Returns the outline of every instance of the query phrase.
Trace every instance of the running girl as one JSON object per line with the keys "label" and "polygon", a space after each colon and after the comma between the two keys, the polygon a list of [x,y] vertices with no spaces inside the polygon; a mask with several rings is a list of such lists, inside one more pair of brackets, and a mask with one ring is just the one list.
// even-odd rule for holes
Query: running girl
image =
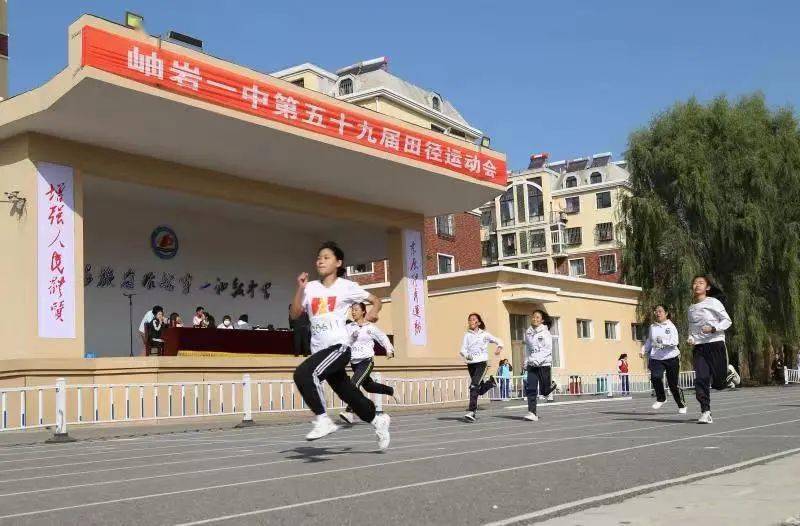
{"label": "running girl", "polygon": [[663,380],[665,370],[669,388],[681,414],[685,414],[687,410],[683,392],[678,385],[680,366],[679,338],[677,329],[669,318],[669,314],[663,305],[657,305],[653,311],[655,322],[650,326],[647,338],[640,352],[640,356],[649,355],[649,367],[651,375],[651,381],[656,394],[656,402],[652,405],[652,409],[660,409],[666,401],[666,395]]}
{"label": "running girl", "polygon": [[502,341],[489,333],[485,331],[485,325],[480,315],[472,312],[468,317],[468,330],[464,337],[460,354],[466,361],[470,378],[470,396],[468,410],[464,417],[467,422],[475,422],[478,398],[496,386],[496,382],[493,376],[490,376],[489,381],[484,381],[483,378],[487,368],[488,354],[488,346],[491,342],[496,345],[495,355],[499,355],[503,347]]}
{"label": "running girl", "polygon": [[552,360],[552,337],[547,325],[545,312],[541,310],[535,310],[531,317],[531,326],[527,329],[524,337],[525,347],[524,369],[526,373],[526,392],[528,408],[528,412],[524,419],[530,421],[538,421],[537,404],[538,395],[547,396],[556,389],[556,384],[551,380]]}

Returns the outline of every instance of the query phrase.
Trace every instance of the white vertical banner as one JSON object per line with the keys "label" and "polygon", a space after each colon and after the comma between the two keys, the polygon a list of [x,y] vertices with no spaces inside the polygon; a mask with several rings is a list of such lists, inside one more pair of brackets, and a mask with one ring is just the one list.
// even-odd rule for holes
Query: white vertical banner
{"label": "white vertical banner", "polygon": [[74,226],[74,192],[73,171],[71,167],[47,163],[37,163],[37,293],[38,315],[38,336],[44,338],[75,338],[76,330],[76,313],[75,282],[76,276]]}
{"label": "white vertical banner", "polygon": [[427,342],[427,329],[425,313],[423,250],[420,231],[410,230],[403,230],[402,237],[404,246],[403,255],[405,268],[404,273],[407,285],[407,295],[409,330],[409,337],[412,345],[426,346]]}

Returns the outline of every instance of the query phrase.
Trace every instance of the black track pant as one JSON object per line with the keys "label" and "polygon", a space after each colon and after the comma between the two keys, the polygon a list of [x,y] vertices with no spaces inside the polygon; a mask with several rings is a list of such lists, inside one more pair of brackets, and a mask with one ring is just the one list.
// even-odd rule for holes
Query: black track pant
{"label": "black track pant", "polygon": [[726,388],[728,380],[728,366],[727,349],[723,341],[695,345],[693,349],[693,363],[695,371],[695,387],[696,397],[701,407],[701,412],[710,411],[710,388],[721,390]]}
{"label": "black track pant", "polygon": [[477,411],[478,398],[493,388],[496,384],[486,381],[482,381],[487,367],[487,362],[480,362],[467,364],[470,378],[470,394],[468,411]]}
{"label": "black track pant", "polygon": [[664,360],[652,359],[649,360],[649,367],[651,374],[651,381],[656,394],[657,402],[666,402],[666,394],[663,380],[664,372],[666,371],[667,382],[672,395],[678,407],[682,408],[686,406],[682,390],[678,387],[679,379],[680,364],[679,357],[675,357]]}
{"label": "black track pant", "polygon": [[345,372],[351,356],[349,348],[340,345],[336,345],[315,353],[301,363],[294,372],[294,381],[297,386],[306,405],[318,416],[326,413],[322,380],[327,381],[336,394],[347,404],[351,407],[361,420],[371,423],[375,416],[375,406],[350,380]]}
{"label": "black track pant", "polygon": [[551,379],[551,366],[528,366],[527,370],[526,387],[526,392],[528,408],[529,412],[536,414],[537,408],[537,400],[539,395],[548,396],[553,390]]}
{"label": "black track pant", "polygon": [[[371,373],[374,367],[374,358],[368,358],[352,364],[353,375],[351,379],[352,383],[358,388],[362,388],[369,393],[380,394],[391,396],[394,394],[394,388],[377,382],[371,378]],[[352,409],[348,404],[346,411],[350,412]]]}

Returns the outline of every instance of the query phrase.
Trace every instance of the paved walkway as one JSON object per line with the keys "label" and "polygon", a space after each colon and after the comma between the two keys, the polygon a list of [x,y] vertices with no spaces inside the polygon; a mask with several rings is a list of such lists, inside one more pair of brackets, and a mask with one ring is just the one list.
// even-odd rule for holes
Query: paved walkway
{"label": "paved walkway", "polygon": [[700,524],[704,526],[731,525],[800,525],[800,455],[797,454],[730,473],[711,477],[638,496],[610,505],[605,505],[538,523],[541,526],[616,526],[620,525],[647,526],[662,526],[681,524]]}

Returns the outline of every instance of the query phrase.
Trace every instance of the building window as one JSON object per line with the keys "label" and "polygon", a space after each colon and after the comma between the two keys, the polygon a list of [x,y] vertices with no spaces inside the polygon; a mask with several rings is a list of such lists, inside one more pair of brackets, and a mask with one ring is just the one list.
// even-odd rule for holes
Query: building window
{"label": "building window", "polygon": [[544,273],[548,273],[548,264],[547,260],[541,259],[543,260],[536,260],[532,261],[532,265],[531,270]]}
{"label": "building window", "polygon": [[539,229],[535,230],[531,230],[529,233],[529,240],[530,252],[533,254],[541,253],[546,251],[546,233],[544,229]]}
{"label": "building window", "polygon": [[449,237],[454,237],[455,233],[454,222],[454,218],[453,214],[448,214],[435,217],[436,231],[438,236]]}
{"label": "building window", "polygon": [[574,176],[570,176],[566,178],[565,183],[565,188],[572,188],[577,187],[577,178]]}
{"label": "building window", "polygon": [[597,239],[598,242],[607,242],[613,240],[613,225],[610,221],[606,223],[601,223],[596,225],[596,229]]}
{"label": "building window", "polygon": [[611,192],[601,192],[596,194],[597,206],[598,209],[608,208],[611,207]]}
{"label": "building window", "polygon": [[608,340],[618,340],[619,338],[618,330],[619,322],[611,321],[605,321],[605,338]]}
{"label": "building window", "polygon": [[599,258],[600,274],[613,274],[617,272],[616,263],[616,258],[615,254],[610,254],[608,255],[601,255]]}
{"label": "building window", "polygon": [[519,240],[520,254],[527,254],[528,252],[528,237],[524,231],[519,233]]}
{"label": "building window", "polygon": [[430,126],[432,131],[433,131],[444,134],[445,132],[446,134],[446,129],[442,127],[435,124],[431,124]]}
{"label": "building window", "polygon": [[300,87],[304,87],[304,78],[300,78],[290,82],[293,84]]}
{"label": "building window", "polygon": [[515,194],[517,206],[517,218],[519,223],[523,223],[526,221],[524,192],[523,186],[516,186]]}
{"label": "building window", "polygon": [[590,184],[598,184],[602,182],[602,174],[599,172],[593,172],[590,176]]}
{"label": "building window", "polygon": [[582,227],[573,227],[565,229],[566,237],[566,245],[580,245],[582,242]]}
{"label": "building window", "polygon": [[529,270],[530,266],[529,262],[525,261],[520,263],[520,268],[522,269]]}
{"label": "building window", "polygon": [[432,98],[432,108],[436,111],[441,111],[441,102],[439,98],[440,97],[435,96],[433,97]]}
{"label": "building window", "polygon": [[508,226],[514,224],[514,196],[513,187],[510,187],[500,198],[501,226]]}
{"label": "building window", "polygon": [[461,138],[462,139],[466,139],[466,133],[460,130],[454,128],[450,128],[449,133],[450,135]]}
{"label": "building window", "polygon": [[502,234],[502,240],[503,254],[505,257],[514,256],[516,255],[516,246],[515,233],[509,234]]}
{"label": "building window", "polygon": [[569,197],[565,199],[566,212],[572,214],[580,212],[580,198],[577,196],[573,197]]}
{"label": "building window", "polygon": [[560,317],[551,317],[551,324],[549,328],[552,338],[552,368],[559,368],[563,366],[562,355],[560,341]]}
{"label": "building window", "polygon": [[512,268],[518,268],[518,263],[514,262],[515,263],[507,263],[503,265]]}
{"label": "building window", "polygon": [[345,96],[353,93],[353,80],[349,78],[345,78],[340,81],[339,86],[339,96]]}
{"label": "building window", "polygon": [[438,264],[438,274],[444,274],[454,272],[454,256],[447,255],[443,254],[437,254]]}
{"label": "building window", "polygon": [[544,218],[544,209],[543,194],[540,188],[532,184],[527,184],[528,209],[529,213],[528,215],[529,221],[533,222],[542,221]]}
{"label": "building window", "polygon": [[645,341],[646,337],[646,328],[644,325],[637,323],[632,323],[631,325],[632,339],[636,341]]}
{"label": "building window", "polygon": [[580,339],[592,339],[592,321],[585,319],[576,319],[577,329],[577,337]]}
{"label": "building window", "polygon": [[491,228],[493,223],[493,211],[490,209],[486,209],[481,212],[481,224],[482,226]]}
{"label": "building window", "polygon": [[492,237],[491,239],[482,242],[482,253],[484,258],[488,260],[493,261],[497,260],[497,251],[496,238]]}
{"label": "building window", "polygon": [[365,274],[374,274],[374,263],[366,263],[353,265],[347,267],[347,275],[349,276]]}
{"label": "building window", "polygon": [[585,260],[583,257],[578,259],[573,259],[569,260],[569,268],[570,276],[576,277],[580,277],[585,276]]}

